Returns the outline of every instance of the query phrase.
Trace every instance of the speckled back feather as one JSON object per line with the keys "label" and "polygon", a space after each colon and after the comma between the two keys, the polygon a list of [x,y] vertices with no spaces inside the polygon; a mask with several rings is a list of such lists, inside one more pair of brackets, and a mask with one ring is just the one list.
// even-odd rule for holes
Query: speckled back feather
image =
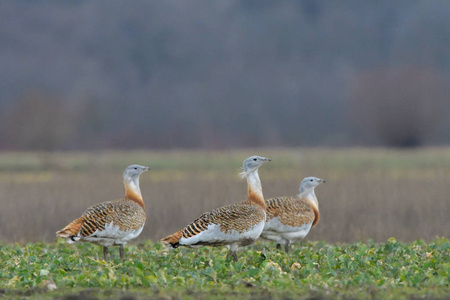
{"label": "speckled back feather", "polygon": [[297,227],[313,222],[313,225],[317,224],[316,219],[318,222],[318,210],[317,213],[307,200],[296,197],[277,197],[266,200],[267,209],[266,211],[268,220],[278,217],[278,219],[282,224]]}
{"label": "speckled back feather", "polygon": [[146,218],[145,212],[139,204],[127,198],[100,203],[92,206],[85,211],[82,216],[68,225],[62,230],[56,233],[58,236],[65,237],[72,237],[79,236],[84,237],[92,235],[95,231],[99,230],[100,231],[105,230],[105,225],[111,223],[119,227],[121,231],[136,230],[144,225]]}
{"label": "speckled back feather", "polygon": [[161,240],[165,243],[171,244],[171,246],[176,248],[178,246],[178,242],[181,237],[188,238],[195,236],[208,228],[208,225],[213,224],[220,225],[220,230],[227,234],[234,230],[241,233],[251,228],[265,219],[264,211],[258,205],[251,201],[247,200],[241,202],[218,208],[203,214],[183,229]]}

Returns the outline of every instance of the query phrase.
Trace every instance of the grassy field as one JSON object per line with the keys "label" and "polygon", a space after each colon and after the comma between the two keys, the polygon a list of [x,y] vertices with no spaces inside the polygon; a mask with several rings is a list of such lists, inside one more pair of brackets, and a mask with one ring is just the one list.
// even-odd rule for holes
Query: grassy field
{"label": "grassy field", "polygon": [[[409,244],[401,243],[392,238],[384,243],[361,243],[330,245],[323,242],[305,243],[290,254],[275,250],[273,246],[266,243],[258,243],[240,252],[240,261],[235,263],[225,259],[227,249],[217,248],[204,248],[195,251],[190,249],[165,250],[160,243],[154,244],[150,241],[127,247],[125,260],[120,262],[117,251],[113,252],[112,261],[106,262],[99,260],[102,256],[100,247],[87,244],[71,246],[62,243],[50,244],[4,245],[0,246],[1,259],[0,266],[0,296],[13,297],[84,299],[88,298],[165,299],[175,298],[190,299],[204,299],[233,297],[269,299],[273,298],[296,299],[317,298],[374,298],[378,299],[442,298],[450,295],[449,281],[450,271],[450,241],[446,239],[436,239],[427,244],[420,240]],[[58,288],[50,292],[52,286]]]}
{"label": "grassy field", "polygon": [[[411,151],[398,151],[381,149],[266,149],[209,152],[203,151],[63,153],[0,153],[0,294],[9,297],[47,297],[112,298],[129,297],[140,299],[164,297],[200,298],[241,296],[249,298],[330,297],[385,298],[393,294],[392,299],[415,296],[435,298],[449,296],[450,183],[450,148],[429,148]],[[241,251],[239,263],[225,262],[226,249],[181,249],[167,253],[157,241],[162,237],[181,228],[207,210],[246,199],[246,183],[237,176],[243,159],[254,154],[270,157],[273,161],[261,167],[260,174],[265,198],[296,194],[302,177],[313,176],[324,178],[328,182],[315,190],[320,203],[321,221],[311,231],[304,243],[294,245],[290,255],[275,250],[272,243],[260,242]],[[98,260],[101,248],[87,244],[67,245],[55,241],[55,232],[77,217],[91,204],[123,197],[122,171],[131,162],[149,166],[153,170],[141,176],[141,186],[148,218],[146,226],[140,237],[126,248],[126,259],[122,264],[118,259],[106,264]],[[59,289],[47,293],[46,283],[51,278]],[[112,249],[112,256],[118,258],[117,249]]]}

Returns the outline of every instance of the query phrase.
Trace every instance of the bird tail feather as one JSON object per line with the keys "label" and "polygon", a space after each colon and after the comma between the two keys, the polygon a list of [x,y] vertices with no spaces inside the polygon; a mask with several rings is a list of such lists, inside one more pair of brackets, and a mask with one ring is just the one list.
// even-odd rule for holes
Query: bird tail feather
{"label": "bird tail feather", "polygon": [[174,233],[162,239],[161,240],[166,247],[174,249],[180,246],[179,241],[182,236],[182,230],[179,231]]}
{"label": "bird tail feather", "polygon": [[66,241],[70,244],[75,242],[79,240],[80,238],[78,235],[83,224],[84,220],[81,216],[80,218],[76,219],[62,229],[56,232],[56,236],[62,238],[66,239]]}

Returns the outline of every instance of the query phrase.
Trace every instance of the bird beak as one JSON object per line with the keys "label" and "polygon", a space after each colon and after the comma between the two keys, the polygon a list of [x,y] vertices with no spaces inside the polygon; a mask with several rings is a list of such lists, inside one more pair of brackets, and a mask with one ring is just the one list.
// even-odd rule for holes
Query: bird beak
{"label": "bird beak", "polygon": [[327,182],[323,179],[321,179],[321,183],[325,183]]}
{"label": "bird beak", "polygon": [[264,158],[264,161],[271,161],[271,159],[269,158]]}
{"label": "bird beak", "polygon": [[145,166],[144,171],[147,171],[152,170],[148,167],[146,167]]}

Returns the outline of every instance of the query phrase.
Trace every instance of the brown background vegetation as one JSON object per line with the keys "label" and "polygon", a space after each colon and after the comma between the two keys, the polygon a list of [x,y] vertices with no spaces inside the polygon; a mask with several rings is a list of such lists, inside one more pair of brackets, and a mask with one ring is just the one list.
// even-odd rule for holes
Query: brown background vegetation
{"label": "brown background vegetation", "polygon": [[310,233],[308,238],[313,240],[340,241],[350,242],[370,239],[381,241],[394,237],[406,241],[421,239],[429,240],[437,236],[449,237],[450,219],[450,184],[450,149],[427,149],[415,151],[399,151],[356,149],[339,150],[309,149],[271,150],[270,149],[223,152],[180,152],[102,153],[54,154],[49,157],[36,154],[0,154],[0,242],[53,241],[56,231],[78,216],[89,206],[96,203],[123,197],[122,172],[125,162],[147,164],[153,169],[141,176],[141,187],[148,216],[146,227],[138,240],[151,238],[156,242],[162,237],[179,229],[207,210],[245,199],[246,195],[246,183],[238,178],[237,173],[243,159],[252,153],[271,157],[273,161],[261,167],[260,172],[265,197],[296,194],[302,178],[311,175],[323,178],[328,181],[316,189],[322,218],[319,223]]}

